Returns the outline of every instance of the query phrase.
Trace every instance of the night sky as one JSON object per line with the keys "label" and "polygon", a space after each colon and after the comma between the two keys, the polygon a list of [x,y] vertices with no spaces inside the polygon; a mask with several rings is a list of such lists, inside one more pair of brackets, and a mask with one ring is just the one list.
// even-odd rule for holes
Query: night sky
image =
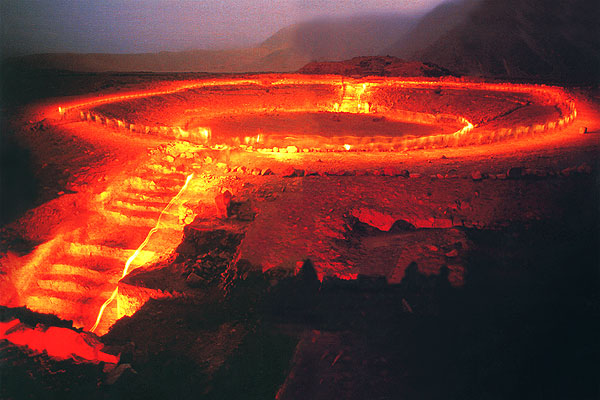
{"label": "night sky", "polygon": [[84,52],[131,53],[201,49],[218,49],[247,46],[261,42],[281,28],[297,22],[324,16],[344,16],[380,13],[422,13],[432,8],[443,0],[206,0],[93,0],[76,1],[58,0],[0,0],[0,24],[2,36],[2,56],[9,56],[47,52]]}

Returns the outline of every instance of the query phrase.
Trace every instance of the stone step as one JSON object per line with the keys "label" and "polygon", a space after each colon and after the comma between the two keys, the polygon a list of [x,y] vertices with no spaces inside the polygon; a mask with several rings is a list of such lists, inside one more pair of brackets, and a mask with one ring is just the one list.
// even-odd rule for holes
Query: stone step
{"label": "stone step", "polygon": [[[133,255],[136,249],[115,248],[106,246],[80,243],[69,243],[65,251],[66,254],[84,257],[103,256],[126,261],[129,257]],[[155,252],[146,250],[141,250],[136,259],[140,261],[145,260],[149,261],[155,257]]]}
{"label": "stone step", "polygon": [[[153,209],[145,210],[140,207],[140,209],[129,209],[116,206],[111,206],[104,209],[110,213],[111,217],[117,218],[119,220],[124,220],[123,216],[125,217],[132,218],[135,222],[139,218],[146,220],[156,221],[162,212],[163,208],[157,209],[159,210]],[[172,206],[162,214],[166,216],[179,217],[179,207]],[[121,215],[119,216],[113,215],[112,213],[117,213]],[[163,215],[163,219],[165,218]]]}
{"label": "stone step", "polygon": [[174,191],[176,194],[184,184],[185,180],[175,179],[157,179],[155,178],[151,179],[136,177],[132,178],[129,178],[124,181],[121,187],[128,188],[137,190],[150,191]]}
{"label": "stone step", "polygon": [[152,205],[161,204],[167,205],[170,201],[178,192],[167,192],[145,191],[133,190],[129,189],[124,191],[120,192],[118,196],[114,196],[115,200],[135,203],[138,202],[147,202]]}
{"label": "stone step", "polygon": [[[50,284],[43,284],[44,287],[34,284],[26,297],[26,303],[34,299],[43,302],[36,305],[43,308],[46,307],[50,310],[54,309],[60,311],[64,307],[54,307],[53,303],[64,303],[65,306],[75,306],[77,309],[83,306],[96,305],[99,301],[101,305],[104,300],[103,296],[109,297],[116,285],[106,281],[104,285],[98,285],[94,287],[90,287],[83,291],[60,290],[54,287]],[[74,287],[70,286],[67,289]],[[67,281],[66,283],[71,283]]]}
{"label": "stone step", "polygon": [[[116,284],[121,276],[121,268],[112,271],[108,271],[104,273],[100,273],[89,269],[89,274],[86,275],[82,273],[75,274],[61,273],[57,274],[51,273],[44,273],[44,272],[37,274],[37,282],[39,287],[43,287],[41,282],[56,282],[56,286],[64,282],[66,288],[67,286],[66,281],[89,289],[93,287],[104,285],[107,283]],[[53,285],[50,283],[43,283],[49,287]]]}
{"label": "stone step", "polygon": [[[105,210],[104,214],[112,220],[118,223],[127,224],[127,226],[146,227],[148,231],[156,225],[159,215],[155,215],[155,218],[142,217],[138,216],[132,216],[113,211]],[[165,215],[161,218],[160,227],[162,229],[181,229],[180,226],[179,217],[165,212]],[[126,227],[123,231],[126,231]]]}
{"label": "stone step", "polygon": [[142,211],[155,212],[160,213],[167,206],[168,202],[140,201],[135,202],[119,200],[115,200],[104,206],[111,209],[118,209],[136,211]]}
{"label": "stone step", "polygon": [[82,310],[87,304],[92,302],[93,299],[89,297],[84,298],[67,293],[62,293],[51,290],[39,289],[25,298],[24,302],[27,307],[36,312],[54,314],[64,319],[68,319],[72,320],[82,314]]}
{"label": "stone step", "polygon": [[[132,216],[116,211],[112,211],[108,209],[104,209],[102,212],[103,216],[109,219],[112,223],[121,225],[133,228],[139,228],[150,229],[154,226],[156,222],[156,218],[152,217],[146,217]],[[123,230],[126,231],[127,227]]]}
{"label": "stone step", "polygon": [[74,279],[80,277],[93,280],[98,280],[105,279],[106,275],[101,272],[96,270],[83,267],[66,264],[56,263],[58,264],[52,264],[48,270],[46,275],[50,275],[58,277],[69,277]]}
{"label": "stone step", "polygon": [[63,254],[57,261],[55,265],[60,264],[74,266],[90,271],[95,271],[99,273],[109,272],[122,269],[129,256],[114,257],[99,255]]}
{"label": "stone step", "polygon": [[90,291],[91,285],[72,281],[71,280],[49,279],[43,279],[37,279],[36,283],[39,288],[52,291],[56,293],[75,293],[80,294],[85,293]]}

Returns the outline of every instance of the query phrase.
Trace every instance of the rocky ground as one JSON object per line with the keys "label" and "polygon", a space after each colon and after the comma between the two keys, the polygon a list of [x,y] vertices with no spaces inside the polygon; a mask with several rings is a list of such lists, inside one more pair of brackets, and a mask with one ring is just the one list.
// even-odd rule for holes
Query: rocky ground
{"label": "rocky ground", "polygon": [[[599,281],[598,104],[588,92],[578,95],[578,120],[567,129],[536,138],[469,147],[382,153],[263,153],[179,147],[149,137],[129,136],[82,122],[61,125],[35,119],[34,107],[15,107],[10,122],[14,141],[30,154],[33,175],[41,184],[32,187],[29,207],[13,208],[13,222],[3,226],[3,283],[18,260],[55,237],[54,225],[78,227],[63,233],[64,242],[100,246],[82,262],[71,255],[72,266],[97,271],[113,262],[117,269],[124,257],[112,249],[112,260],[99,260],[112,248],[133,249],[152,225],[125,223],[115,213],[133,212],[130,203],[160,208],[180,189],[191,162],[203,180],[184,199],[196,218],[179,215],[183,227],[173,253],[153,264],[138,268],[119,283],[121,301],[134,307],[137,298],[151,299],[132,315],[122,318],[101,339],[107,353],[120,354],[119,365],[59,361],[2,341],[2,397],[111,398],[349,398],[597,398],[598,347],[596,322],[600,316]],[[2,308],[2,322],[17,318],[27,324],[73,326],[13,308]],[[141,185],[151,171],[173,174],[172,181],[153,180],[165,200],[153,200],[150,187]],[[98,278],[83,285],[102,294],[110,285]],[[114,243],[91,234],[100,222]],[[145,211],[134,216],[154,221],[159,213]],[[6,290],[2,296],[5,305],[19,306]],[[100,194],[109,192],[111,201],[102,200]],[[33,208],[19,217],[15,212]]]}

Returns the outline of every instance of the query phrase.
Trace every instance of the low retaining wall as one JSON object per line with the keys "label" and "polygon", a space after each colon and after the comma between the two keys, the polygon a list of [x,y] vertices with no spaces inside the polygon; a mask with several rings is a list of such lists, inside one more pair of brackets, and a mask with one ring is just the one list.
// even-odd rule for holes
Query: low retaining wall
{"label": "low retaining wall", "polygon": [[[301,151],[380,151],[405,150],[490,143],[517,138],[536,136],[562,129],[577,119],[576,105],[561,88],[541,85],[499,84],[447,81],[409,81],[400,79],[373,77],[357,80],[332,76],[310,77],[292,75],[288,77],[265,75],[254,79],[212,80],[203,82],[181,83],[174,89],[105,98],[65,108],[58,108],[63,118],[101,124],[113,129],[158,136],[210,146],[224,145],[239,146],[247,150],[277,151],[290,145]],[[554,105],[559,112],[560,118],[548,121],[534,121],[530,124],[489,130],[484,127],[476,127],[464,117],[456,115],[396,110],[378,114],[394,120],[423,124],[457,124],[462,127],[453,133],[416,137],[412,136],[392,137],[374,135],[364,138],[350,136],[328,137],[315,136],[301,143],[271,143],[265,138],[248,137],[243,140],[236,138],[229,143],[217,143],[213,141],[210,127],[199,127],[186,130],[178,126],[147,126],[107,117],[93,110],[93,106],[148,96],[156,96],[206,86],[231,85],[237,84],[265,86],[298,84],[319,84],[340,85],[340,96],[320,111],[327,112],[370,113],[378,106],[369,102],[369,91],[388,87],[399,88],[432,88],[481,90],[514,93],[526,93],[539,99],[541,103]]]}

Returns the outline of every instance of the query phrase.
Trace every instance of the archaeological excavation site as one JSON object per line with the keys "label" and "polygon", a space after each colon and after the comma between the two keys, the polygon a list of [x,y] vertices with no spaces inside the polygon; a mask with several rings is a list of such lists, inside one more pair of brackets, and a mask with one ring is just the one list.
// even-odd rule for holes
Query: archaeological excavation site
{"label": "archaeological excavation site", "polygon": [[[293,68],[198,69],[160,70],[120,69],[118,55],[108,71],[65,67],[57,55],[55,68],[31,67],[31,59],[15,58],[4,62],[2,108],[0,262],[0,398],[5,399],[561,399],[595,399],[599,394],[599,211],[600,93],[596,82],[517,74],[460,73],[429,63],[365,55],[343,61],[309,62]],[[471,12],[475,15],[494,1],[479,0]]]}

